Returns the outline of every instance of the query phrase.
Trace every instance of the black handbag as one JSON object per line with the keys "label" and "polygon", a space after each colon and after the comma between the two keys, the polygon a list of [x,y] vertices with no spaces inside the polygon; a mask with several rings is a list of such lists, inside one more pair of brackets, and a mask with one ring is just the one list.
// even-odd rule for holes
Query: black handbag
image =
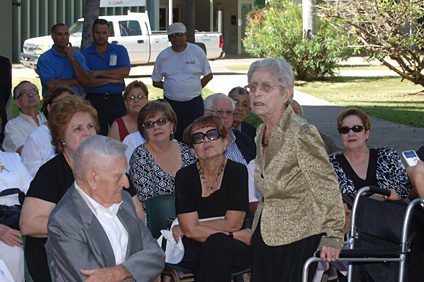
{"label": "black handbag", "polygon": [[10,188],[12,189],[7,189],[5,190],[0,193],[0,197],[6,196],[9,195],[18,194],[19,200],[21,204],[21,205],[8,206],[6,205],[0,205],[0,223],[16,230],[20,230],[19,225],[19,220],[22,207],[23,200],[25,195],[20,189],[16,188]]}

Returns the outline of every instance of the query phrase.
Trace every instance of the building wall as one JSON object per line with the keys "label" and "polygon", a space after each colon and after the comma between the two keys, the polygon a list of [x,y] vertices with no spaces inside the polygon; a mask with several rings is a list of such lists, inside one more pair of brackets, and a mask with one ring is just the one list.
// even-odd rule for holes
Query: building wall
{"label": "building wall", "polygon": [[10,24],[12,21],[12,1],[8,0],[9,1],[3,1],[1,6],[0,13],[0,26],[1,24],[0,33],[0,37],[2,41],[0,45],[0,55],[1,55],[10,59],[11,61],[12,57],[12,53],[13,49],[12,42],[12,27]]}

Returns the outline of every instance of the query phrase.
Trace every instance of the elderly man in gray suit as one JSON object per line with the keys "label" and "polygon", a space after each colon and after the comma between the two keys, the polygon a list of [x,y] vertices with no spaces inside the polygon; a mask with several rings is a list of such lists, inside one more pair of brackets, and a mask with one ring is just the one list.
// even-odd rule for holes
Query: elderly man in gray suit
{"label": "elderly man in gray suit", "polygon": [[128,168],[125,153],[126,145],[104,136],[92,136],[83,141],[74,154],[74,176],[76,180],[52,212],[48,224],[48,240],[46,246],[48,260],[56,275],[56,281],[120,281],[124,280],[153,281],[159,276],[164,267],[165,254],[153,238],[143,222],[138,218],[129,193],[123,191],[123,187],[128,187],[129,183],[126,173]]}

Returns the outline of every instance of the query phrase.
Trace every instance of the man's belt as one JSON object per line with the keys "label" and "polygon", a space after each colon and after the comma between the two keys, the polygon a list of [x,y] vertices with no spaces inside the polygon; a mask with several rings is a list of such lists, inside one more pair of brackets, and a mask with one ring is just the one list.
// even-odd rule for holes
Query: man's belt
{"label": "man's belt", "polygon": [[122,93],[96,93],[90,92],[86,94],[88,95],[92,95],[103,98],[104,99],[118,98],[118,97],[122,96]]}

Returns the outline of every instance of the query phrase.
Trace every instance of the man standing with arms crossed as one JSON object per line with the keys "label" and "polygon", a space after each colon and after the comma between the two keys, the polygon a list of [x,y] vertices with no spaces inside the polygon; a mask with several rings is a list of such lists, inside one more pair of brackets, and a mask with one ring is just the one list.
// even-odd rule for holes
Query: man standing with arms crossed
{"label": "man standing with arms crossed", "polygon": [[59,85],[66,85],[73,89],[77,94],[81,94],[82,87],[89,83],[90,78],[84,57],[79,52],[73,51],[71,43],[69,41],[70,34],[67,26],[61,22],[53,26],[51,30],[51,34],[54,44],[50,50],[40,56],[37,65],[37,71],[40,77],[42,88],[42,94],[44,95],[49,89]]}
{"label": "man standing with arms crossed", "polygon": [[[92,29],[93,44],[81,51],[85,58],[92,78],[95,77],[84,89],[86,93],[86,97],[97,110],[100,127],[100,135],[107,135],[109,126],[113,123],[114,120],[125,115],[127,113],[122,94],[125,89],[124,77],[128,77],[131,66],[128,52],[124,46],[115,44],[108,43],[109,31],[108,21],[102,19],[98,19],[94,21]],[[110,79],[110,83],[105,84],[101,78]]]}
{"label": "man standing with arms crossed", "polygon": [[172,45],[161,52],[157,58],[154,67],[152,78],[154,87],[162,88],[164,91],[164,98],[170,103],[178,118],[177,131],[174,139],[181,140],[185,128],[189,125],[197,118],[203,116],[204,111],[203,107],[202,90],[213,77],[210,66],[204,51],[195,44],[187,43],[187,34],[186,27],[181,22],[176,22],[169,26],[167,32],[168,38]]}

